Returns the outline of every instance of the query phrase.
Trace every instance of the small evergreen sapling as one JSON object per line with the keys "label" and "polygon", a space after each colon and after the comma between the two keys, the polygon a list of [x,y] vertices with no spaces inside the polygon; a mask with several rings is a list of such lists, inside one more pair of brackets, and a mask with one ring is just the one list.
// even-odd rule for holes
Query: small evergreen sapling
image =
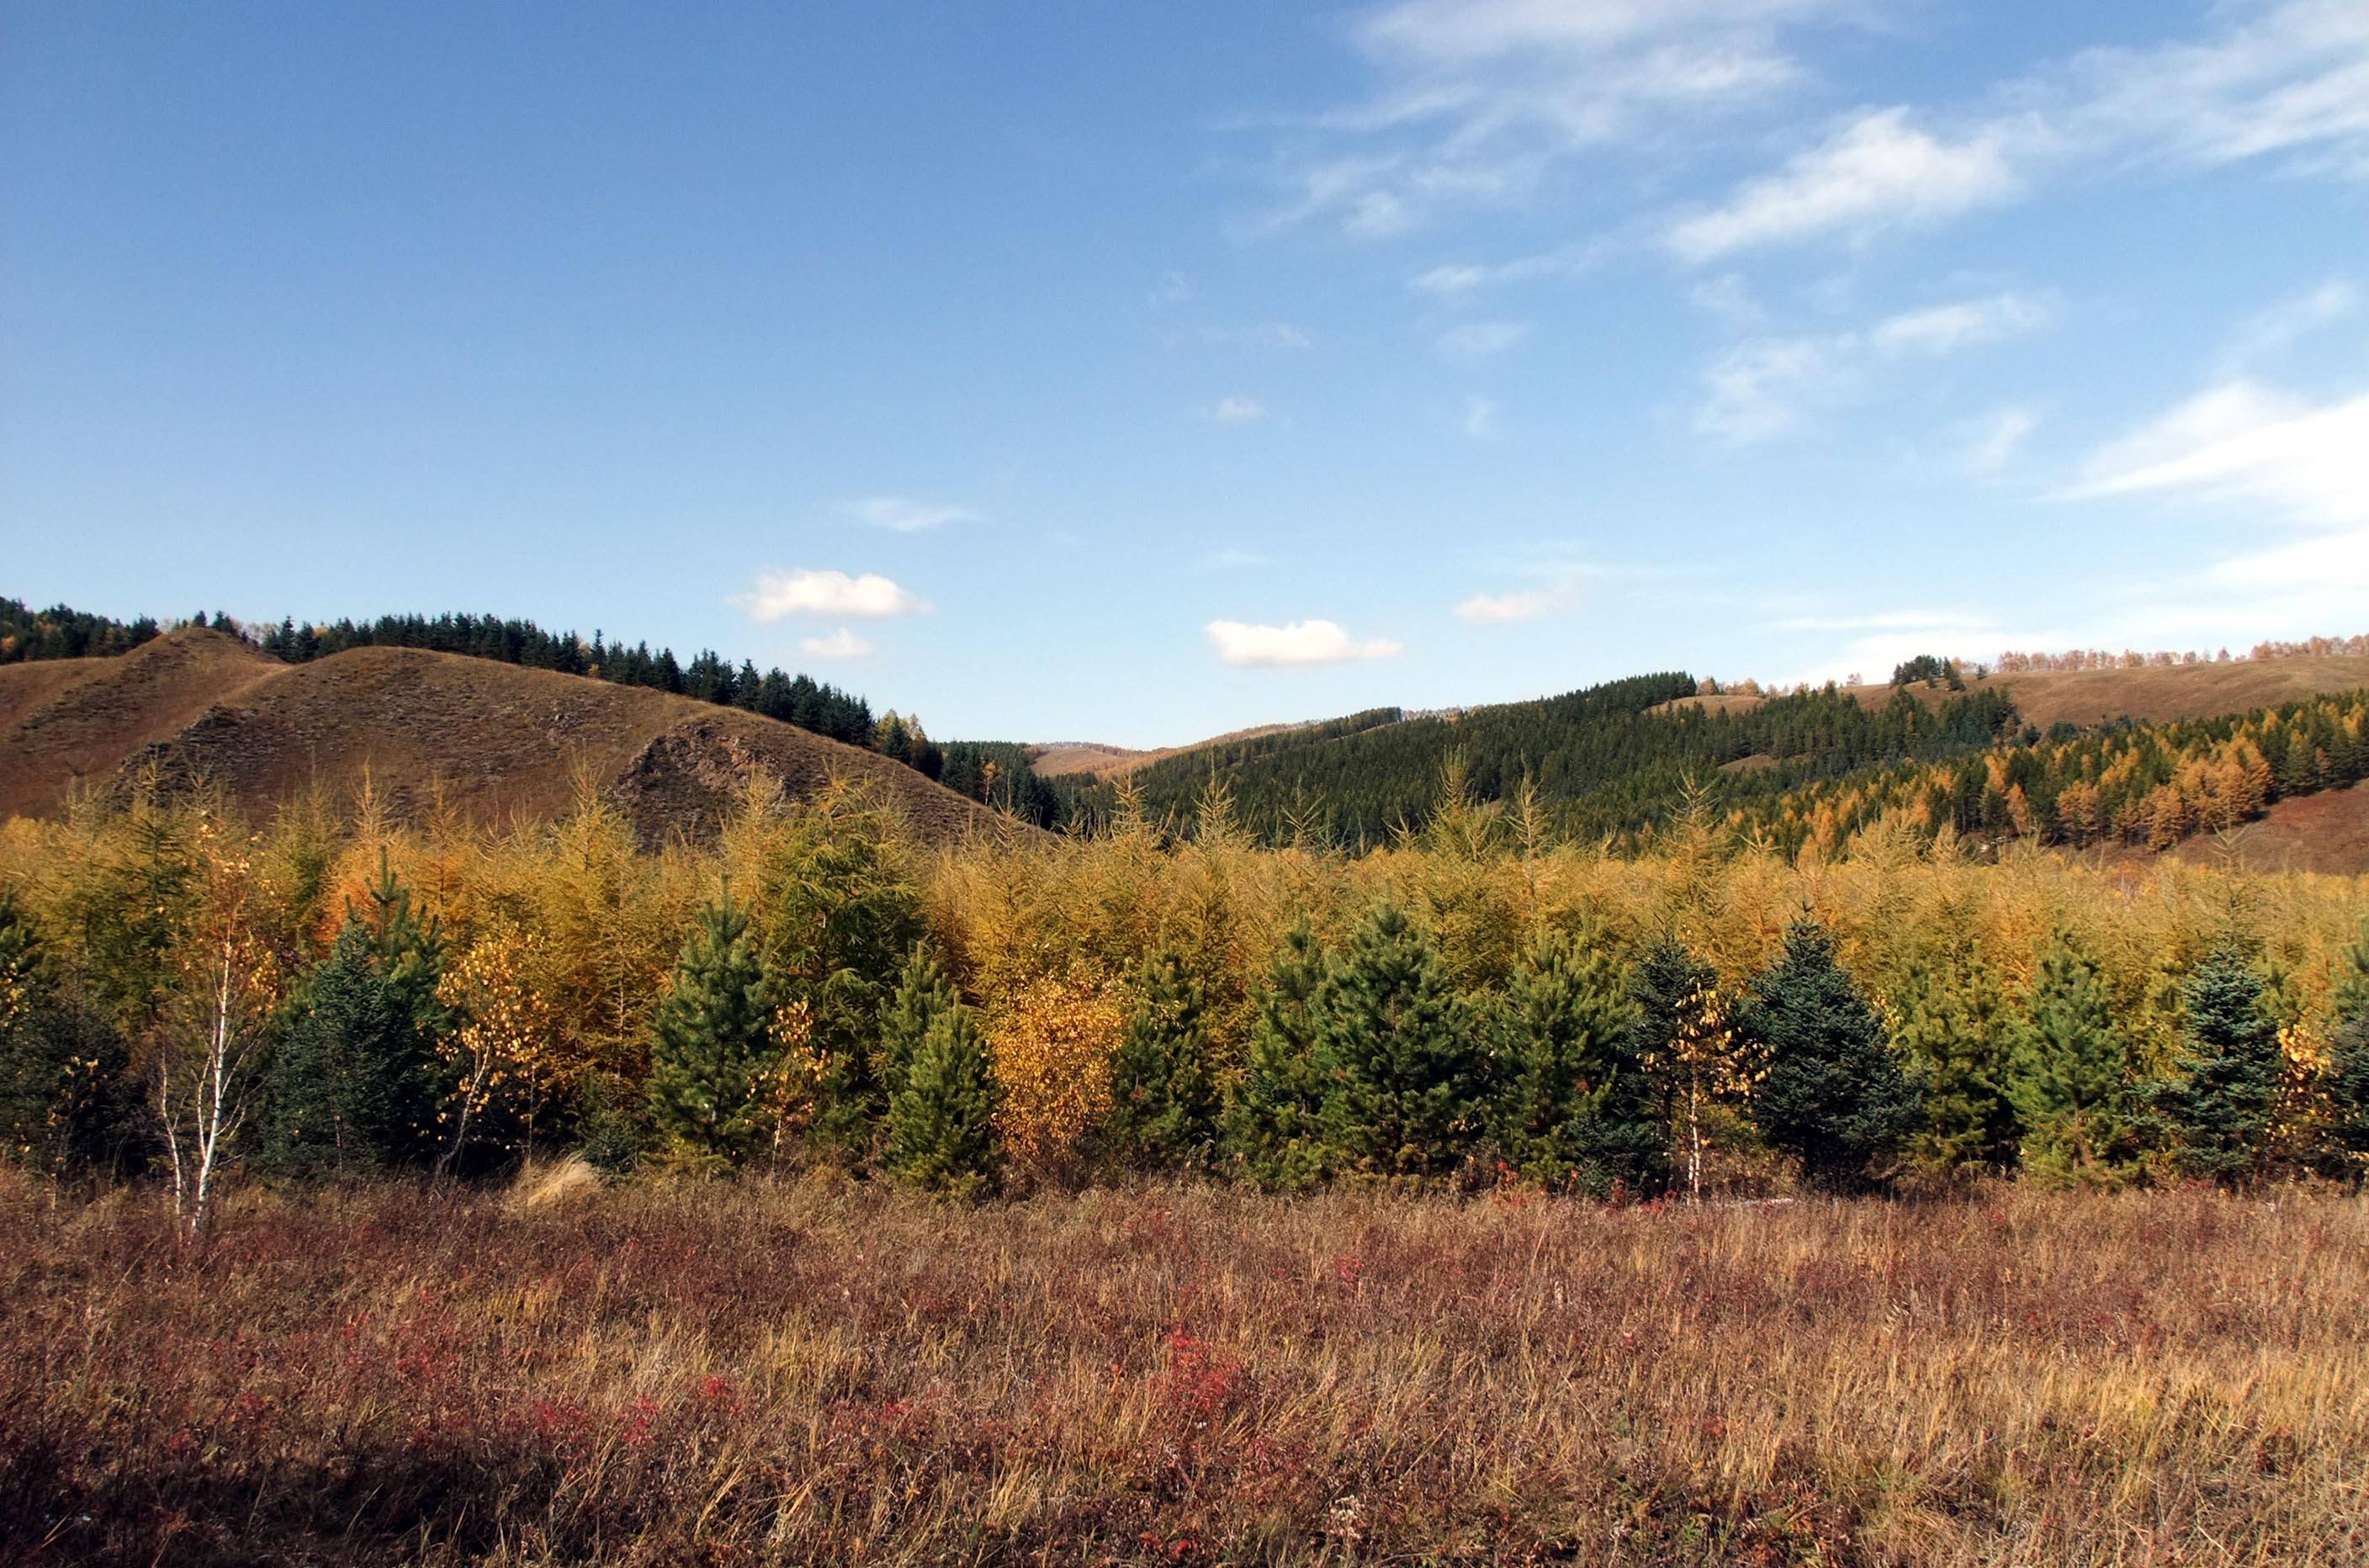
{"label": "small evergreen sapling", "polygon": [[998,1165],[993,1132],[995,1086],[988,1054],[968,1010],[950,1002],[933,1011],[889,1104],[885,1163],[891,1175],[909,1185],[961,1197],[973,1196],[993,1185]]}
{"label": "small evergreen sapling", "polygon": [[1316,1009],[1319,1048],[1332,1073],[1322,1117],[1328,1144],[1349,1168],[1392,1176],[1433,1173],[1449,1170],[1471,1150],[1485,1121],[1489,1099],[1489,1065],[1468,1009],[1450,987],[1434,944],[1395,907],[1384,906],[1367,918],[1326,972]]}
{"label": "small evergreen sapling", "polygon": [[1917,1086],[1895,1062],[1877,1016],[1850,978],[1836,961],[1830,934],[1813,921],[1798,921],[1788,930],[1781,959],[1753,980],[1739,1021],[1744,1034],[1765,1057],[1766,1065],[1750,1101],[1752,1117],[1768,1145],[1797,1159],[1806,1184],[1825,1190],[1855,1190],[1884,1178],[1881,1166],[1897,1154],[1922,1122]]}
{"label": "small evergreen sapling", "polygon": [[1133,990],[1126,1024],[1112,1059],[1111,1103],[1103,1129],[1106,1147],[1118,1160],[1142,1168],[1204,1160],[1215,1139],[1218,1105],[1210,1073],[1212,1051],[1205,992],[1198,977],[1178,952],[1162,950],[1147,960]]}
{"label": "small evergreen sapling", "polygon": [[1320,1116],[1329,1074],[1320,1061],[1315,1005],[1325,970],[1324,956],[1308,922],[1296,921],[1269,967],[1265,984],[1255,995],[1255,1013],[1243,1071],[1225,1104],[1223,1132],[1227,1151],[1256,1184],[1272,1189],[1304,1187],[1322,1173],[1324,1160]]}
{"label": "small evergreen sapling", "polygon": [[2111,998],[2100,968],[2069,932],[2060,928],[2043,951],[2016,1035],[2009,1062],[2008,1089],[2024,1129],[2020,1154],[2026,1170],[2043,1180],[2109,1181],[2131,1160],[2135,1129],[2128,1047],[2113,1017]]}
{"label": "small evergreen sapling", "polygon": [[1635,1018],[1620,967],[1601,947],[1551,930],[1540,935],[1521,960],[1494,1012],[1498,1056],[1505,1080],[1498,1108],[1499,1142],[1524,1175],[1555,1187],[1569,1185],[1598,1197],[1619,1185],[1631,1192],[1657,1190],[1667,1175],[1654,1094],[1636,1051]]}
{"label": "small evergreen sapling", "polygon": [[2273,1112],[2283,1059],[2275,1022],[2264,1006],[2264,984],[2238,943],[2225,937],[2211,949],[2181,986],[2183,1047],[2173,1081],[2157,1086],[2152,1101],[2173,1134],[2175,1163],[2181,1172],[2237,1186],[2260,1174],[2267,1162]]}
{"label": "small evergreen sapling", "polygon": [[1943,1175],[2000,1173],[2015,1164],[2022,1130],[2008,1087],[2014,1030],[2004,989],[1977,949],[1973,933],[1962,919],[1949,921],[1939,940],[1911,961],[1892,1001],[1893,1046],[1922,1080],[1927,1122],[1915,1139],[1914,1153],[1922,1165]]}
{"label": "small evergreen sapling", "polygon": [[751,940],[748,912],[729,898],[729,892],[702,910],[671,974],[670,987],[653,1013],[648,1101],[653,1122],[676,1150],[697,1161],[738,1162],[765,1144],[776,1129],[779,1109],[768,1089],[778,1054],[771,1031],[771,988]]}
{"label": "small evergreen sapling", "polygon": [[2338,985],[2334,1000],[2335,1024],[2327,1083],[2329,1104],[2328,1142],[2340,1169],[2357,1182],[2369,1173],[2369,929],[2365,929],[2348,955],[2348,970]]}

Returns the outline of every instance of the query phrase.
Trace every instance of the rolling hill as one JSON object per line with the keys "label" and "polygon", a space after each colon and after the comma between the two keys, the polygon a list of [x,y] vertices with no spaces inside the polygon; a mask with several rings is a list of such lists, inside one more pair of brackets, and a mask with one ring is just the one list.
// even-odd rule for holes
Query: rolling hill
{"label": "rolling hill", "polygon": [[316,784],[337,795],[369,782],[397,815],[416,815],[438,802],[484,823],[551,818],[566,808],[580,773],[610,789],[648,840],[706,830],[753,773],[775,775],[794,797],[813,794],[835,775],[875,780],[921,836],[937,841],[976,831],[1016,831],[1009,820],[888,759],[751,713],[658,692],[452,654],[369,646],[291,666],[221,632],[190,625],[116,657],[26,662],[0,668],[0,815],[56,815],[77,789],[108,787],[148,767],[168,780],[208,782],[248,811],[259,814]]}
{"label": "rolling hill", "polygon": [[[2161,723],[2239,713],[2330,692],[2369,687],[2369,655],[2298,655],[2227,662],[2092,670],[2034,671],[1967,680],[1968,692],[1996,690],[2006,692],[2024,721],[2044,731],[2062,722],[2084,727],[2124,718],[2142,723]],[[1673,710],[1696,709],[1712,714],[1748,712],[1771,700],[1764,696],[1731,693],[1681,698],[1666,705]],[[1848,689],[1862,704],[1880,708],[1904,689],[1931,704],[1948,692],[1919,683],[1905,688],[1871,684]]]}

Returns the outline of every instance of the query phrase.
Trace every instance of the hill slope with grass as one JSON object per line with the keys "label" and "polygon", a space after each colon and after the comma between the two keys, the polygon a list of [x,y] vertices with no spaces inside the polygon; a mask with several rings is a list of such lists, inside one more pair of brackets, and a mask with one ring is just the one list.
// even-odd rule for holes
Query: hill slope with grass
{"label": "hill slope with grass", "polygon": [[706,830],[752,775],[773,775],[794,798],[812,795],[835,776],[873,781],[926,839],[944,840],[976,830],[1010,831],[1007,820],[889,759],[754,714],[664,692],[452,654],[367,646],[291,666],[224,634],[192,626],[157,637],[121,656],[0,666],[0,815],[57,815],[77,790],[107,789],[151,770],[166,784],[217,786],[247,812],[260,814],[316,786],[338,797],[368,782],[379,800],[398,816],[415,817],[440,807],[487,823],[552,817],[566,809],[582,778],[613,792],[647,839]]}

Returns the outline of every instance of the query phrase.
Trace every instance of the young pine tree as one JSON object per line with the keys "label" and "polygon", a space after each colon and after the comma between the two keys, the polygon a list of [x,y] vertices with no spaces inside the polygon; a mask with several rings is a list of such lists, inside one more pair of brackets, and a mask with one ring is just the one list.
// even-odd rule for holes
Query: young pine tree
{"label": "young pine tree", "polygon": [[795,1011],[805,1041],[822,1067],[810,1137],[820,1152],[850,1162],[870,1150],[887,1107],[887,1086],[879,1059],[881,1014],[922,931],[918,894],[904,874],[885,811],[853,795],[835,792],[796,815],[783,845],[765,865],[759,904],[763,912],[756,947],[775,981],[775,1000]]}
{"label": "young pine tree", "polygon": [[349,920],[327,955],[304,979],[283,1021],[269,1070],[263,1141],[264,1157],[271,1166],[292,1173],[360,1173],[390,1167],[426,1148],[433,1116],[426,1047],[411,1026],[411,1020],[372,963],[372,943],[360,921]]}
{"label": "young pine tree", "polygon": [[2369,1173],[2369,928],[2365,930],[2348,956],[2348,969],[2338,984],[2334,1003],[2335,1024],[2327,1083],[2329,1103],[2328,1150],[2338,1168],[2356,1181]]}
{"label": "young pine tree", "polygon": [[2069,932],[2060,927],[2043,950],[2016,1033],[2008,1065],[2008,1089],[2023,1129],[2020,1155],[2025,1171],[2046,1181],[2112,1182],[2132,1157],[2134,1131],[2128,1047],[2113,1017],[2110,995],[2098,967]]}
{"label": "young pine tree", "polygon": [[1318,1050],[1332,1074],[1322,1118],[1328,1145],[1347,1167],[1394,1176],[1448,1171],[1471,1150],[1485,1120],[1490,1095],[1489,1065],[1467,1010],[1451,988],[1433,943],[1395,907],[1383,906],[1368,918],[1329,967],[1316,1006]]}
{"label": "young pine tree", "polygon": [[944,1005],[934,1007],[889,1101],[884,1163],[894,1178],[916,1187],[966,1198],[992,1186],[998,1164],[993,1135],[995,1084],[987,1052],[968,1011],[953,1002],[947,991]]}
{"label": "young pine tree", "polygon": [[933,1018],[959,1004],[958,993],[925,944],[917,942],[909,953],[895,989],[881,1012],[878,1030],[877,1073],[891,1097],[903,1083]]}
{"label": "young pine tree", "polygon": [[1637,1053],[1635,1018],[1620,967],[1601,947],[1556,931],[1541,934],[1519,962],[1494,1013],[1498,1059],[1505,1078],[1498,1102],[1498,1135],[1503,1148],[1525,1175],[1552,1186],[1570,1185],[1599,1197],[1619,1185],[1631,1192],[1658,1190],[1667,1176],[1655,1097]]}
{"label": "young pine tree", "polygon": [[1325,970],[1324,956],[1304,919],[1292,926],[1254,999],[1256,1010],[1243,1070],[1226,1102],[1222,1131],[1228,1153],[1257,1185],[1272,1189],[1304,1187],[1322,1173],[1323,1153],[1320,1116],[1328,1078],[1318,1056],[1315,1005]]}
{"label": "young pine tree", "polygon": [[1139,973],[1111,1069],[1111,1102],[1102,1132],[1105,1149],[1122,1162],[1143,1169],[1205,1161],[1216,1138],[1218,1104],[1211,1074],[1211,1044],[1205,989],[1182,955],[1168,949],[1151,956]]}
{"label": "young pine tree", "polygon": [[2260,1174],[2267,1162],[2273,1110],[2283,1059],[2275,1022],[2264,1006],[2264,984],[2238,944],[2225,938],[2209,952],[2182,985],[2182,1050],[2174,1081],[2157,1086],[2152,1099],[2173,1136],[2175,1162],[2181,1172],[2237,1186]]}
{"label": "young pine tree", "polygon": [[1944,1176],[2002,1171],[2015,1163],[2022,1132],[2008,1090],[2011,1023],[2005,990],[1977,950],[1971,932],[1954,921],[1930,948],[1915,956],[1902,979],[1893,1008],[1893,1047],[1923,1081],[1926,1125],[1914,1139],[1913,1155],[1925,1167]]}
{"label": "young pine tree", "polygon": [[1852,1190],[1883,1179],[1880,1166],[1899,1152],[1922,1121],[1917,1085],[1899,1067],[1887,1045],[1882,1024],[1852,980],[1835,960],[1831,936],[1814,921],[1798,921],[1787,932],[1782,957],[1753,980],[1739,1021],[1742,1032],[1766,1060],[1750,1103],[1752,1117],[1768,1145],[1797,1159],[1806,1184],[1825,1190]]}
{"label": "young pine tree", "polygon": [[771,987],[750,936],[749,916],[727,894],[702,910],[673,969],[667,992],[653,1013],[648,1104],[656,1127],[679,1152],[699,1162],[738,1162],[767,1143],[774,1130],[779,1111],[767,1089],[777,1054],[771,1029]]}
{"label": "young pine tree", "polygon": [[441,929],[415,916],[407,891],[391,870],[383,849],[377,876],[365,887],[366,905],[350,910],[330,953],[306,978],[291,1001],[269,1070],[264,1140],[266,1160],[283,1170],[298,1173],[367,1171],[427,1157],[433,1146],[439,1103],[450,1087],[438,1082],[437,1038],[452,1023],[437,994],[443,963]]}

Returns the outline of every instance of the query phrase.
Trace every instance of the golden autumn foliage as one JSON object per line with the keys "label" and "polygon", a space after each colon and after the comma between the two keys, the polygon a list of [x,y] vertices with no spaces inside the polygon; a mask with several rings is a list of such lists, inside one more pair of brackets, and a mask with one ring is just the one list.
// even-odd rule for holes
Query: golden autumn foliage
{"label": "golden autumn foliage", "polygon": [[990,1031],[990,1049],[998,1093],[996,1128],[1013,1164],[1025,1173],[1057,1170],[1109,1107],[1111,1058],[1125,1020],[1120,1003],[1111,990],[1079,979],[1046,978],[1025,986],[996,1016]]}

